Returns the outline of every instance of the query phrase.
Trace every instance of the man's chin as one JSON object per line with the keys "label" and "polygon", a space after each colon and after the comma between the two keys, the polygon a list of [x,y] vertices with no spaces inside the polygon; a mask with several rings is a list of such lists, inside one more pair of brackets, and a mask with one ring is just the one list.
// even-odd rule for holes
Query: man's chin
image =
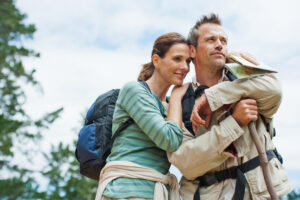
{"label": "man's chin", "polygon": [[225,64],[225,60],[219,60],[221,61],[216,61],[214,64],[215,67],[218,68],[223,68]]}

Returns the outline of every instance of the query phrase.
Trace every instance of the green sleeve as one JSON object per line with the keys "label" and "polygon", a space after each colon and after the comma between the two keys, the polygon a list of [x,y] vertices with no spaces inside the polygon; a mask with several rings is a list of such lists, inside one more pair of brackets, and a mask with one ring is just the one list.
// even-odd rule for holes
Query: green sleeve
{"label": "green sleeve", "polygon": [[117,102],[121,108],[123,108],[135,122],[150,139],[160,148],[166,151],[171,152],[175,151],[179,146],[181,142],[183,134],[179,126],[173,121],[166,121],[162,115],[158,104],[153,94],[142,85],[138,82],[130,82],[124,86],[124,88],[120,91],[119,98]]}

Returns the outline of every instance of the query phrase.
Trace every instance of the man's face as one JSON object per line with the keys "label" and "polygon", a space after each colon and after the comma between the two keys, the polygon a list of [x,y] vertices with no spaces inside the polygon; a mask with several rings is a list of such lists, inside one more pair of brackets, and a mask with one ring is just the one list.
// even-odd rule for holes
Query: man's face
{"label": "man's face", "polygon": [[195,62],[200,66],[205,66],[211,68],[213,68],[217,70],[222,68],[225,64],[226,58],[228,52],[227,47],[227,36],[225,32],[221,26],[216,24],[208,23],[201,25],[198,29],[199,33],[198,42],[196,49],[195,56],[194,54],[195,60]]}

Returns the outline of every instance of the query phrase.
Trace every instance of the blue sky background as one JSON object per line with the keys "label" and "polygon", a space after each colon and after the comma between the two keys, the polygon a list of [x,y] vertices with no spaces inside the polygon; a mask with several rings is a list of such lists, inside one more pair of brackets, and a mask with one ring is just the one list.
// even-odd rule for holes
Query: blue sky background
{"label": "blue sky background", "polygon": [[[87,0],[83,1],[75,0],[17,0],[17,7],[28,15],[26,22],[36,24],[37,30],[32,41],[27,41],[26,45],[41,53],[41,58],[36,59],[28,58],[24,60],[27,69],[37,68],[36,77],[42,85],[44,92],[37,88],[26,87],[28,98],[26,108],[33,118],[38,118],[44,113],[63,106],[64,110],[62,116],[45,134],[45,140],[39,145],[46,150],[60,141],[71,143],[73,139],[77,137],[77,132],[81,125],[82,114],[95,99],[100,94],[112,88],[120,88],[125,83],[136,79],[142,64],[150,61],[150,56],[154,40],[162,34],[175,31],[187,36],[189,30],[202,15],[214,12],[218,14],[223,21],[223,25],[229,36],[229,51],[244,51],[252,53],[260,60],[277,70],[283,89],[283,100],[274,122],[277,132],[274,142],[284,159],[284,165],[288,171],[289,177],[294,187],[300,188],[300,163],[299,154],[300,150],[299,119],[300,108],[299,79],[300,70],[298,66],[300,62],[300,14],[298,10],[300,2],[296,0],[253,0],[249,1],[239,0],[213,0],[209,1],[197,0],[154,0],[150,1],[138,0]],[[194,73],[192,66],[186,81],[190,80]],[[36,164],[36,168],[42,167]]]}

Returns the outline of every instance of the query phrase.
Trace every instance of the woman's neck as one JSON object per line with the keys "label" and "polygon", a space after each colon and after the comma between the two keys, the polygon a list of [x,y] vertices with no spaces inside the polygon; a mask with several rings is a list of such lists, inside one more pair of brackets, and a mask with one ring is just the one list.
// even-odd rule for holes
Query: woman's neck
{"label": "woman's neck", "polygon": [[166,101],[166,95],[168,90],[171,85],[164,80],[160,77],[159,77],[154,74],[153,74],[151,78],[146,81],[151,91],[155,93],[162,102],[165,101]]}

